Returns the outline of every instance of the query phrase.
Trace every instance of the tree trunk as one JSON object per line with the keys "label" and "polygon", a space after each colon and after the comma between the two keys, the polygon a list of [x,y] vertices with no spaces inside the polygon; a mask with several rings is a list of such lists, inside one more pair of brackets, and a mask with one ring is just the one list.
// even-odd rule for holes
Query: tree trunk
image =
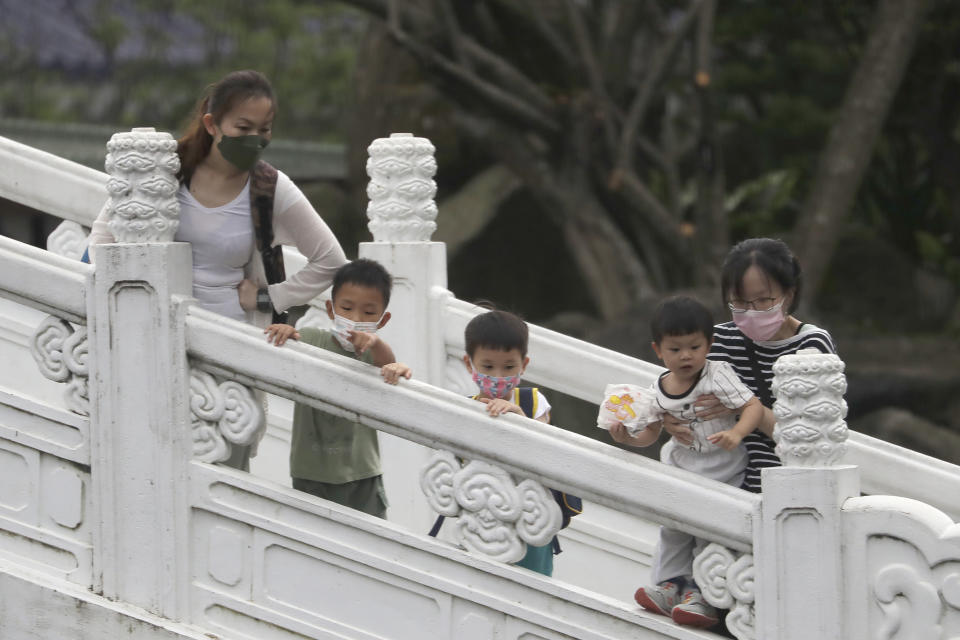
{"label": "tree trunk", "polygon": [[884,121],[907,66],[928,2],[924,0],[881,0],[862,56],[849,85],[836,121],[829,133],[827,144],[821,155],[808,200],[796,227],[797,252],[803,266],[811,300],[820,287],[841,235],[843,223],[852,205],[867,168]]}

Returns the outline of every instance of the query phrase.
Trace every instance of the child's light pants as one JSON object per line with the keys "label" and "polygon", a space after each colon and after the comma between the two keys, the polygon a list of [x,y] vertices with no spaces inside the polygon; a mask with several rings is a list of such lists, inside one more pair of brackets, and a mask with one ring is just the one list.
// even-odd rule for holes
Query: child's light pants
{"label": "child's light pants", "polygon": [[[692,566],[694,557],[710,542],[682,531],[661,526],[659,538],[651,568],[651,577],[654,584],[680,576],[692,578],[693,573]],[[742,468],[732,475],[728,472],[721,477],[710,478],[740,488],[745,473]],[[668,447],[673,441],[667,443],[661,452],[661,462],[682,468],[671,456]],[[706,477],[711,476],[702,469],[688,469]]]}

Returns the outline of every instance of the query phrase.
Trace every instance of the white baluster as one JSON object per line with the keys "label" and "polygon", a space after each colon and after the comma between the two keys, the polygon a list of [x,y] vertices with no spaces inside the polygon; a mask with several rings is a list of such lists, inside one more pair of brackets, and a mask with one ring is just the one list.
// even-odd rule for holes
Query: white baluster
{"label": "white baluster", "polygon": [[177,199],[178,182],[175,175],[181,165],[176,153],[177,143],[169,133],[156,131],[152,128],[136,128],[129,132],[114,134],[108,143],[105,169],[111,176],[106,185],[110,196],[108,226],[119,243],[172,242],[179,223],[179,207]]}
{"label": "white baluster", "polygon": [[835,354],[825,354],[812,349],[781,357],[774,365],[773,390],[777,398],[773,410],[777,420],[774,436],[778,443],[777,452],[785,466],[831,466],[841,459],[845,452],[848,429],[844,419],[847,413],[847,405],[843,397],[847,387],[844,375],[844,363]]}

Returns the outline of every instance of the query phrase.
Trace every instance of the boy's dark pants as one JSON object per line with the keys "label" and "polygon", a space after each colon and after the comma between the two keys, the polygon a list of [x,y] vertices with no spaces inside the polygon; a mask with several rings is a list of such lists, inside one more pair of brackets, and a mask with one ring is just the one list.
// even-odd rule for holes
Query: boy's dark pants
{"label": "boy's dark pants", "polygon": [[334,484],[298,478],[292,478],[293,488],[330,501],[359,510],[371,515],[385,519],[387,503],[381,474],[373,477],[339,484]]}

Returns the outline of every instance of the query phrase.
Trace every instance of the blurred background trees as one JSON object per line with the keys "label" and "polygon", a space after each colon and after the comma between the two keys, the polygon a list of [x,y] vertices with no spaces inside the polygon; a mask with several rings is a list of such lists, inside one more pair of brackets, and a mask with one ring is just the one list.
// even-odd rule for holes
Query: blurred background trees
{"label": "blurred background trees", "polygon": [[368,236],[365,217],[366,147],[372,139],[402,130],[429,137],[437,148],[440,215],[435,239],[448,242],[451,288],[460,298],[492,300],[535,321],[650,359],[645,316],[653,301],[677,289],[692,290],[725,318],[716,286],[718,265],[733,241],[768,234],[789,241],[819,285],[802,316],[832,330],[851,374],[851,419],[887,405],[903,407],[960,431],[960,304],[960,6],[949,0],[787,0],[771,3],[748,0],[277,0],[245,3],[214,0],[0,0],[0,128],[0,135],[17,136],[4,124],[21,119],[181,130],[203,87],[235,68],[257,67],[273,79],[280,101],[276,137],[343,144],[347,179],[300,184],[352,255]]}

